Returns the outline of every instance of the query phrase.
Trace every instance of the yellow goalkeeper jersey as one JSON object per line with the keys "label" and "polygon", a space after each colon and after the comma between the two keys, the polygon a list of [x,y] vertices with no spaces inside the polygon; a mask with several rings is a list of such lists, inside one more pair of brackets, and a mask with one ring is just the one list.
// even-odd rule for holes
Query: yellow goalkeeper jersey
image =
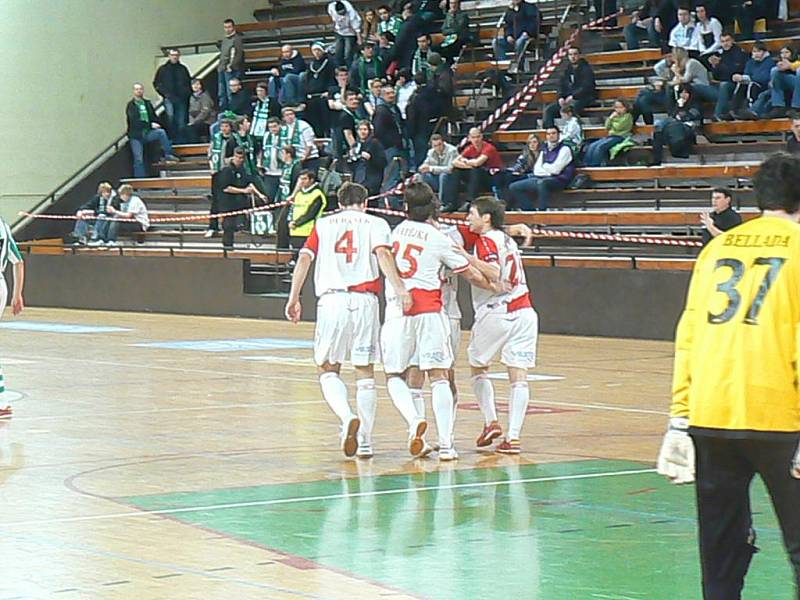
{"label": "yellow goalkeeper jersey", "polygon": [[760,217],[719,235],[702,251],[695,265],[684,310],[677,328],[671,416],[688,417],[692,433],[732,437],[775,437],[800,431],[800,395],[798,391],[797,357],[800,344],[800,224],[778,217]]}

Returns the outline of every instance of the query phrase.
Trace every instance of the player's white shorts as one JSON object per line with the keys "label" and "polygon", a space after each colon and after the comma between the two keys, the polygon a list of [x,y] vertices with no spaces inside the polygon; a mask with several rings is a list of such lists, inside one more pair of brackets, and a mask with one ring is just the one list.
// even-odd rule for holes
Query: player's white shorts
{"label": "player's white shorts", "polygon": [[501,353],[501,362],[508,367],[519,368],[531,368],[535,366],[538,335],[538,316],[534,308],[525,308],[510,312],[505,312],[505,306],[501,305],[495,309],[480,315],[474,324],[467,352],[470,365],[476,367],[488,367],[497,353]]}
{"label": "player's white shorts", "polygon": [[425,371],[432,369],[450,369],[453,363],[453,355],[450,345],[450,325],[448,317],[442,312],[399,317],[387,319],[381,330],[381,351],[385,374],[398,374],[403,372],[410,366],[418,366],[420,370]]}
{"label": "player's white shorts", "polygon": [[456,360],[461,344],[461,318],[455,318],[449,317],[450,329],[450,346],[454,361]]}
{"label": "player's white shorts", "polygon": [[317,366],[326,363],[341,364],[348,360],[355,366],[366,366],[380,361],[379,340],[380,328],[378,299],[373,293],[342,292],[326,293],[318,299],[314,346],[314,359]]}

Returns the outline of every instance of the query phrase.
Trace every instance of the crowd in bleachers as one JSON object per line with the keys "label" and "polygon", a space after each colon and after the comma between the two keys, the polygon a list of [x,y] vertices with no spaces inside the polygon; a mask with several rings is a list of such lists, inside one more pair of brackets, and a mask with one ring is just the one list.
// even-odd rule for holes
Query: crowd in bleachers
{"label": "crowd in bleachers", "polygon": [[[167,162],[176,160],[171,143],[209,142],[209,165],[212,175],[212,213],[230,209],[218,184],[219,175],[240,147],[244,153],[244,169],[270,203],[295,198],[300,170],[335,170],[366,186],[373,197],[394,187],[406,173],[415,173],[438,191],[444,211],[462,210],[469,199],[491,190],[513,209],[546,209],[557,191],[588,184],[577,168],[609,165],[642,142],[633,141],[638,120],[653,124],[651,164],[660,164],[666,148],[675,157],[689,157],[706,120],[779,118],[800,111],[800,62],[794,49],[786,45],[774,58],[763,41],[753,42],[749,57],[736,43],[731,26],[747,34],[763,30],[761,19],[774,17],[785,8],[752,1],[736,4],[696,2],[692,10],[676,6],[673,0],[644,3],[623,30],[628,49],[638,48],[644,40],[663,51],[649,82],[632,102],[620,97],[605,116],[605,137],[585,140],[582,117],[600,98],[594,70],[577,47],[570,48],[565,70],[559,75],[557,98],[542,111],[543,139],[531,138],[513,166],[507,166],[497,148],[475,128],[463,139],[447,139],[443,125],[451,114],[456,87],[454,67],[464,46],[478,42],[459,0],[399,0],[359,13],[348,0],[333,0],[326,6],[334,42],[314,41],[307,52],[285,43],[253,93],[243,85],[247,66],[243,37],[232,20],[226,20],[218,70],[217,103],[200,82],[191,80],[177,50],[170,50],[168,60],[158,71],[153,85],[164,99],[166,121],[164,129],[138,83],[126,114],[136,177],[145,176],[144,145],[158,141]],[[530,41],[538,36],[541,16],[534,2],[511,0],[491,45],[498,61],[515,52],[512,68],[519,65]],[[610,15],[617,7],[603,1],[595,9]],[[272,218],[266,228],[273,232],[280,224]],[[207,235],[213,236],[218,228],[213,219]]]}

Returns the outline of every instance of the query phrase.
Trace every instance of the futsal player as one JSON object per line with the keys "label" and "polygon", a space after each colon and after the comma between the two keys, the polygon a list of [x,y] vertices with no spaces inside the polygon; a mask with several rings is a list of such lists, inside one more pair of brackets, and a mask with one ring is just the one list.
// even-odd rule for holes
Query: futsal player
{"label": "futsal player", "polygon": [[[24,309],[23,291],[24,283],[24,264],[22,255],[13,237],[10,227],[4,220],[0,219],[0,318],[4,312],[8,296],[8,292],[4,274],[9,263],[13,264],[13,287],[11,303],[12,314],[16,316]],[[0,419],[9,419],[12,415],[12,408],[8,403],[3,401],[3,395],[5,391],[5,381],[1,365],[0,368]]]}

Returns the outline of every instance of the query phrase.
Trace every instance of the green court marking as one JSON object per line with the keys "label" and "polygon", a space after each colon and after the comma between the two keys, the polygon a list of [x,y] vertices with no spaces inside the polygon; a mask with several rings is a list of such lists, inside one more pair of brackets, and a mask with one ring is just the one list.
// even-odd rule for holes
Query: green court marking
{"label": "green court marking", "polygon": [[[700,598],[693,487],[674,487],[652,472],[592,477],[588,475],[640,470],[648,466],[631,461],[579,461],[564,463],[322,481],[211,490],[204,492],[139,496],[120,499],[143,510],[169,510],[198,507],[202,510],[171,513],[172,518],[280,550],[434,600],[455,600],[498,597],[544,600],[685,600]],[[762,484],[753,486],[753,503],[760,553],[755,556],[744,592],[747,600],[792,600],[792,575],[785,556],[777,524]],[[255,506],[225,507],[221,505],[266,502]],[[524,483],[517,480],[559,478]]]}

